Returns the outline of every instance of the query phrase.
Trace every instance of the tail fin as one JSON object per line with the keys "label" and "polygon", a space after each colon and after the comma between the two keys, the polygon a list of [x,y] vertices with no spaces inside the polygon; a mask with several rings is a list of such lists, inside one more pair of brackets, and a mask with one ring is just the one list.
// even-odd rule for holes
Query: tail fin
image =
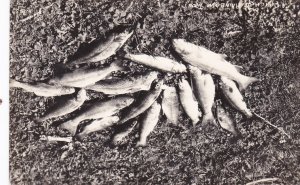
{"label": "tail fin", "polygon": [[243,76],[238,82],[239,86],[239,88],[241,91],[246,89],[248,85],[249,85],[255,82],[259,81],[260,80],[254,77]]}
{"label": "tail fin", "polygon": [[75,122],[74,120],[70,120],[66,122],[65,122],[58,126],[62,129],[68,130],[71,134],[73,136],[74,136],[77,130],[78,123],[75,119]]}
{"label": "tail fin", "polygon": [[9,86],[12,87],[21,87],[22,89],[23,85],[23,84],[15,80],[11,79],[9,81]]}
{"label": "tail fin", "polygon": [[136,145],[137,147],[140,146],[146,146],[146,140],[139,140]]}
{"label": "tail fin", "polygon": [[217,126],[217,124],[212,113],[213,112],[209,112],[209,113],[203,115],[202,124],[205,124],[203,125],[208,124],[213,124]]}

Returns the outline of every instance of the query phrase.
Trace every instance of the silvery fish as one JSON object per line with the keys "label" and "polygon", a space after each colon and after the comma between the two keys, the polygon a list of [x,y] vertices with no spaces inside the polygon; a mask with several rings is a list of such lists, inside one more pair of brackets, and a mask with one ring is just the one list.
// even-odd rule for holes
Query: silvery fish
{"label": "silvery fish", "polygon": [[84,88],[92,90],[106,94],[114,95],[130,93],[136,93],[134,92],[149,90],[153,81],[158,78],[157,77],[158,73],[156,72],[151,72],[145,75],[140,75],[136,77],[123,79],[111,80],[103,80],[91,85]]}
{"label": "silvery fish", "polygon": [[100,69],[94,69],[80,68],[70,72],[64,74],[60,77],[56,77],[52,79],[49,80],[49,83],[54,84],[58,84],[66,86],[77,87],[81,88],[95,83],[96,82],[105,78],[115,71],[122,70],[125,68],[121,65],[120,61],[117,61],[112,63],[108,66]]}
{"label": "silvery fish", "polygon": [[142,118],[139,141],[137,142],[137,146],[145,146],[146,144],[147,138],[149,134],[153,131],[158,122],[161,109],[161,105],[159,103],[155,102],[154,102],[151,107],[147,110]]}
{"label": "silvery fish", "polygon": [[166,86],[164,92],[163,90],[162,105],[162,110],[163,112],[166,116],[169,121],[175,125],[179,125],[178,124],[180,112],[180,103],[178,95],[175,87],[172,87]]}
{"label": "silvery fish", "polygon": [[236,81],[239,85],[239,87],[241,90],[245,89],[248,85],[254,82],[258,81],[258,79],[253,77],[250,77],[240,74],[233,64],[231,64],[224,59],[224,55],[218,54],[206,49],[206,48],[189,43],[182,39],[174,39],[173,42],[174,47],[176,51],[180,54],[183,59],[183,60],[192,65],[200,68],[200,69],[216,75],[225,76],[231,79]]}
{"label": "silvery fish", "polygon": [[148,55],[144,54],[131,54],[127,53],[125,56],[125,58],[133,61],[137,63],[145,65],[156,69],[161,70],[165,72],[176,73],[185,73],[186,71],[186,66],[171,59],[165,57],[153,56]]}
{"label": "silvery fish", "polygon": [[86,91],[83,89],[81,89],[78,93],[76,97],[74,97],[65,100],[54,107],[51,108],[45,115],[37,120],[41,122],[51,118],[62,116],[70,113],[76,110],[84,103],[87,98]]}
{"label": "silvery fish", "polygon": [[130,32],[126,31],[122,33],[113,33],[110,35],[108,37],[104,42],[99,44],[98,46],[93,49],[88,53],[82,57],[79,58],[71,62],[72,65],[86,63],[93,63],[98,62],[102,60],[104,60],[115,54],[125,43],[128,39],[132,36],[133,32]]}
{"label": "silvery fish", "polygon": [[125,113],[127,114],[123,114],[121,120],[120,118],[119,124],[121,124],[127,122],[127,121],[136,117],[147,110],[154,102],[158,97],[162,91],[163,81],[161,80],[156,83],[154,88],[149,91],[145,93],[146,94],[135,103],[128,107],[129,110],[130,111]]}
{"label": "silvery fish", "polygon": [[137,123],[137,121],[134,121],[134,122],[128,125],[116,133],[114,135],[112,139],[112,143],[116,145],[122,142],[123,142],[124,138],[128,136],[132,131]]}
{"label": "silvery fish", "polygon": [[58,127],[68,130],[72,135],[74,135],[77,129],[77,127],[80,123],[81,121],[89,119],[98,119],[107,117],[112,115],[118,112],[122,109],[130,105],[134,100],[132,97],[123,95],[125,96],[120,96],[116,97],[106,100],[94,103],[90,106],[83,112],[79,114],[73,119],[63,123]]}
{"label": "silvery fish", "polygon": [[236,137],[241,135],[239,131],[237,130],[236,123],[229,115],[221,105],[217,105],[216,108],[216,113],[217,119],[221,127],[231,133]]}
{"label": "silvery fish", "polygon": [[190,86],[188,82],[183,78],[182,77],[179,81],[178,85],[179,93],[179,98],[182,106],[187,115],[190,117],[194,126],[199,122],[199,117],[203,116],[202,115],[200,111],[198,109],[198,103],[195,99],[194,95]]}
{"label": "silvery fish", "polygon": [[200,104],[201,107],[203,112],[203,117],[202,122],[203,124],[210,123],[214,123],[215,125],[215,122],[212,111],[212,107],[214,103],[215,93],[215,85],[213,79],[211,75],[202,71],[196,67],[190,65],[189,67],[191,75],[194,92],[197,99]]}
{"label": "silvery fish", "polygon": [[88,125],[83,128],[83,131],[76,135],[80,139],[82,139],[89,134],[93,132],[94,132],[98,131],[103,130],[111,126],[119,121],[119,117],[117,116],[111,116],[100,119],[94,120]]}
{"label": "silvery fish", "polygon": [[50,85],[43,83],[34,83],[36,84],[22,83],[14,80],[10,80],[10,87],[19,88],[21,88],[25,90],[25,91],[32,92],[38,96],[50,97],[55,96],[60,96],[68,94],[71,94],[75,92],[75,89],[71,87],[66,87],[58,85]]}
{"label": "silvery fish", "polygon": [[222,76],[220,79],[220,86],[223,94],[227,101],[236,109],[242,113],[248,118],[252,117],[253,116],[252,112],[248,109],[246,104],[244,100],[242,95],[236,85],[235,82],[227,78]]}

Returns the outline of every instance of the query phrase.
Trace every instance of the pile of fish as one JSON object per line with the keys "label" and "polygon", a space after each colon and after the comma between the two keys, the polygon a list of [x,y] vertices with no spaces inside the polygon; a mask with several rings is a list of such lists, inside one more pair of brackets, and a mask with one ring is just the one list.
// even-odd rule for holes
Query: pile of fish
{"label": "pile of fish", "polygon": [[[93,132],[99,131],[115,125],[129,123],[127,127],[116,132],[112,140],[115,144],[123,141],[137,124],[140,128],[140,136],[137,145],[141,146],[146,145],[147,138],[154,129],[159,120],[162,111],[170,123],[176,125],[180,124],[180,116],[183,112],[189,117],[193,126],[210,124],[217,125],[237,136],[239,134],[234,121],[220,103],[215,103],[216,86],[232,106],[248,118],[253,117],[253,113],[248,109],[241,93],[251,83],[258,81],[256,78],[243,75],[238,71],[242,68],[225,60],[225,55],[216,53],[205,48],[188,42],[183,39],[173,39],[172,43],[174,49],[182,59],[177,61],[169,58],[158,56],[151,56],[144,54],[134,54],[127,52],[123,55],[119,56],[120,60],[112,62],[109,66],[91,69],[85,66],[63,74],[44,83],[31,84],[10,80],[10,87],[20,88],[40,96],[51,97],[72,94],[76,92],[76,96],[68,96],[61,103],[50,109],[36,121],[41,122],[71,113],[83,106],[88,99],[87,90],[107,94],[104,99],[91,101],[72,118],[62,123],[59,128],[67,130],[75,138],[81,139]],[[67,65],[79,65],[99,62],[115,55],[131,36],[133,32],[126,31],[121,33],[114,33],[85,55],[71,62]],[[123,64],[124,58],[133,62],[144,65],[152,70],[144,74],[131,77],[122,78],[112,77],[113,72],[126,70]],[[164,82],[165,74],[178,74],[175,82],[171,87]],[[77,128],[85,120],[91,121],[81,129]],[[140,121],[135,121],[138,116]]]}

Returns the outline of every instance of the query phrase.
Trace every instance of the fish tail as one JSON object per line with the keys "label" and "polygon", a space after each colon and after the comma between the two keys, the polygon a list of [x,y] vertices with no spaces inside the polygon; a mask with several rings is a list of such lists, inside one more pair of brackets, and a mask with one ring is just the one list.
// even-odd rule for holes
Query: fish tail
{"label": "fish tail", "polygon": [[136,145],[137,146],[146,146],[146,140],[139,140]]}
{"label": "fish tail", "polygon": [[242,76],[244,77],[240,78],[238,82],[240,90],[245,90],[247,87],[249,85],[255,82],[259,81],[260,80],[254,77]]}
{"label": "fish tail", "polygon": [[46,121],[48,118],[49,117],[41,117],[34,120],[37,121],[39,123]]}
{"label": "fish tail", "polygon": [[208,113],[203,115],[202,124],[205,124],[203,125],[208,124],[212,124],[217,125],[217,124],[213,116],[212,112],[210,112]]}
{"label": "fish tail", "polygon": [[77,130],[77,125],[78,125],[76,120],[74,121],[75,120],[72,120],[62,123],[59,127],[62,129],[68,130],[71,134],[72,135],[74,136]]}
{"label": "fish tail", "polygon": [[24,85],[21,83],[15,80],[11,79],[9,81],[9,86],[12,87],[19,88],[23,88]]}

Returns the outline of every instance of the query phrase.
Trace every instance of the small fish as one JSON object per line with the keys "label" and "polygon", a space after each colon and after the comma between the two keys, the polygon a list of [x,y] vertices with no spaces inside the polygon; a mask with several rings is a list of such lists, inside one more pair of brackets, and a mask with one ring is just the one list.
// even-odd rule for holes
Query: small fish
{"label": "small fish", "polygon": [[71,87],[66,87],[58,85],[50,85],[43,83],[38,83],[32,84],[26,83],[22,83],[11,79],[10,82],[10,87],[19,88],[21,88],[25,90],[25,91],[32,92],[38,96],[50,97],[55,96],[60,96],[68,94],[71,94],[75,92],[75,89]]}
{"label": "small fish", "polygon": [[68,130],[72,135],[74,135],[77,129],[77,127],[80,123],[81,121],[89,119],[98,119],[107,117],[117,113],[118,112],[122,109],[130,105],[134,100],[133,98],[129,96],[123,95],[106,100],[97,102],[94,103],[90,106],[83,112],[79,114],[73,119],[63,123],[59,126],[60,128]]}
{"label": "small fish", "polygon": [[154,102],[151,107],[147,110],[142,118],[141,129],[139,140],[136,145],[139,146],[145,146],[146,144],[147,138],[149,134],[153,131],[158,122],[161,109],[161,105],[159,103],[155,102]]}
{"label": "small fish", "polygon": [[81,88],[86,86],[91,85],[105,78],[111,74],[112,72],[125,69],[124,68],[119,60],[115,62],[111,63],[110,66],[105,67],[100,69],[94,69],[80,68],[70,72],[64,74],[60,77],[56,77],[52,79],[49,80],[49,83],[54,84],[58,84],[66,86],[77,87]]}
{"label": "small fish", "polygon": [[81,89],[75,98],[74,97],[65,100],[54,107],[53,107],[43,116],[37,120],[37,121],[41,122],[51,118],[62,116],[70,113],[78,109],[85,101],[87,98],[86,91],[87,90]]}
{"label": "small fish", "polygon": [[204,113],[202,122],[203,124],[210,123],[214,123],[215,125],[215,122],[212,111],[212,107],[214,103],[215,93],[215,85],[213,79],[211,75],[202,71],[196,67],[190,65],[189,67],[192,78],[192,82],[196,98],[197,98],[198,102],[199,102],[203,112]]}
{"label": "small fish", "polygon": [[193,92],[188,82],[183,78],[182,77],[179,81],[178,85],[179,93],[179,98],[182,106],[187,115],[190,117],[194,126],[199,122],[199,117],[203,116],[202,115],[200,111],[198,109],[198,103],[195,99]]}
{"label": "small fish", "polygon": [[185,73],[186,71],[186,66],[171,59],[165,57],[153,56],[148,55],[144,54],[131,54],[127,53],[125,56],[125,58],[133,61],[137,63],[145,65],[156,69],[161,70],[165,72],[176,73]]}
{"label": "small fish", "polygon": [[108,116],[110,117],[101,118],[103,119],[98,119],[93,121],[88,125],[84,127],[83,131],[78,134],[77,135],[77,136],[79,139],[83,139],[84,137],[93,132],[94,132],[98,131],[103,130],[111,126],[120,120],[118,116]]}
{"label": "small fish", "polygon": [[217,119],[221,127],[231,133],[236,137],[240,136],[241,135],[239,131],[237,130],[236,126],[236,122],[234,122],[230,115],[229,115],[221,105],[217,105],[216,108],[216,113]]}
{"label": "small fish", "polygon": [[113,139],[112,137],[112,142],[115,146],[116,145],[122,142],[126,136],[127,137],[130,134],[136,125],[137,123],[137,121],[134,121],[134,122],[125,127],[118,132],[114,134]]}
{"label": "small fish", "polygon": [[172,87],[166,86],[164,92],[163,91],[162,105],[162,109],[163,113],[164,113],[169,121],[175,125],[178,125],[180,112],[180,103],[178,95],[175,87]]}
{"label": "small fish", "polygon": [[157,79],[158,72],[153,71],[145,75],[140,75],[137,77],[124,79],[110,80],[106,80],[100,81],[92,85],[85,87],[87,89],[93,90],[99,92],[101,92],[105,94],[116,95],[120,94],[133,93],[140,91],[145,91],[150,89],[152,82],[156,79]]}
{"label": "small fish", "polygon": [[253,116],[252,112],[248,109],[246,104],[244,100],[242,95],[236,85],[235,82],[227,78],[222,76],[220,79],[220,87],[224,96],[229,103],[236,109],[242,113],[248,118],[250,118]]}
{"label": "small fish", "polygon": [[239,85],[239,89],[243,90],[250,84],[255,82],[259,80],[258,79],[253,77],[250,77],[240,74],[233,64],[231,64],[224,59],[224,55],[218,54],[211,51],[203,47],[195,45],[191,43],[189,43],[182,39],[174,39],[173,42],[174,47],[176,51],[180,54],[184,61],[192,65],[200,68],[200,69],[208,72],[214,74],[227,77],[230,79],[235,80]]}
{"label": "small fish", "polygon": [[115,54],[125,43],[128,39],[132,36],[133,32],[130,32],[126,31],[122,33],[113,33],[110,35],[108,37],[104,42],[99,44],[99,45],[84,56],[77,59],[71,62],[72,65],[80,64],[85,63],[93,63],[98,62],[102,60],[104,60]]}
{"label": "small fish", "polygon": [[161,80],[156,83],[154,88],[149,91],[135,103],[128,107],[129,111],[124,114],[123,115],[119,122],[119,124],[121,124],[127,122],[127,121],[136,117],[147,110],[154,102],[158,97],[162,91],[163,81]]}

